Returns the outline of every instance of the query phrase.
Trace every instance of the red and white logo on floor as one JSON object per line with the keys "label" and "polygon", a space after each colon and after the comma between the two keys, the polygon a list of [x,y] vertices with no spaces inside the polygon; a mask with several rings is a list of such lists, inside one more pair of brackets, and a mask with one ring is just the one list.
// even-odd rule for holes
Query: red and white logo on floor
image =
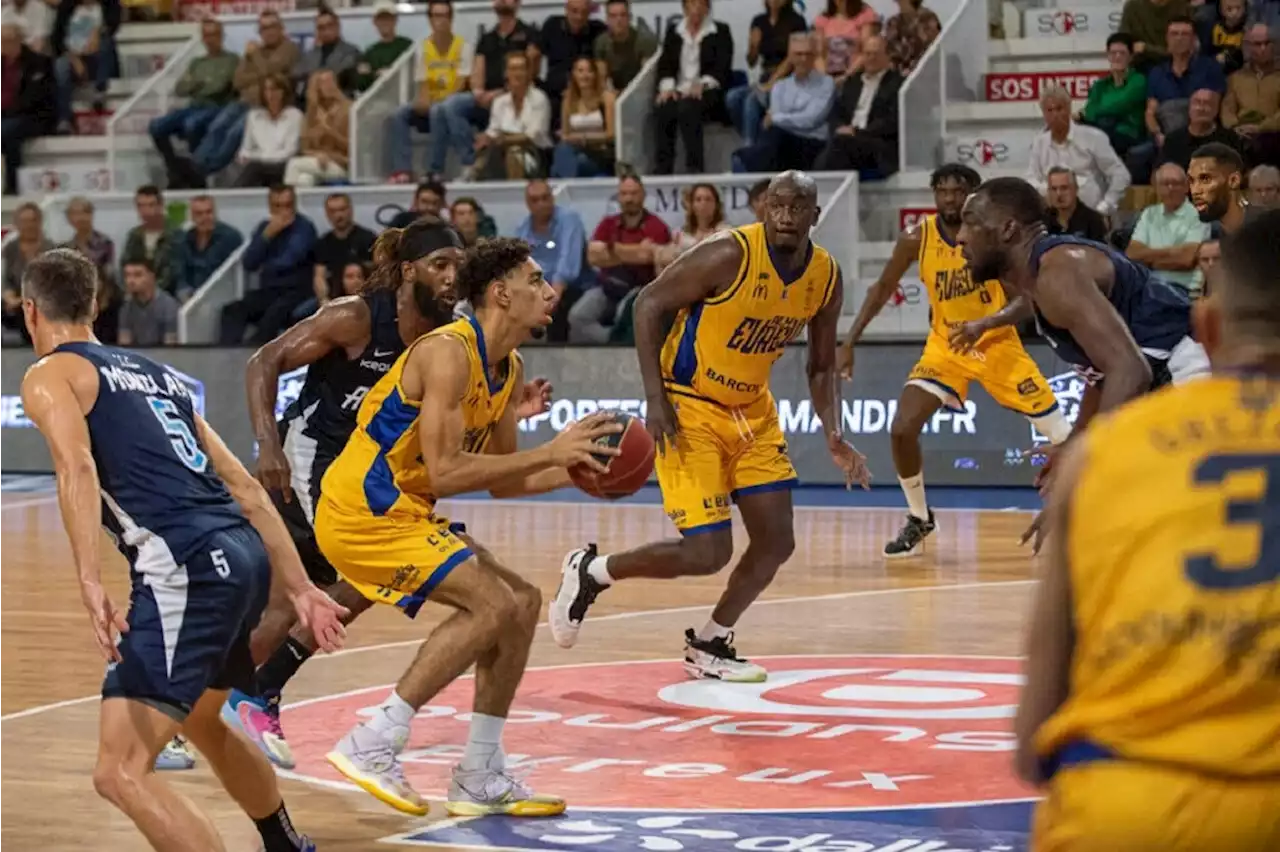
{"label": "red and white logo on floor", "polygon": [[[1034,794],[1011,775],[1012,719],[1022,678],[1018,660],[1005,658],[848,655],[760,658],[771,674],[766,684],[736,684],[686,680],[679,662],[649,661],[593,664],[529,670],[522,684],[504,736],[509,764],[522,769],[535,789],[562,795],[576,808],[787,809],[837,810],[1021,799]],[[418,715],[410,743],[402,756],[408,776],[423,795],[442,797],[467,737],[473,681],[456,682]],[[366,708],[383,700],[390,686],[304,702],[286,709],[282,720],[298,761],[295,776],[329,786],[347,786],[322,758]]]}

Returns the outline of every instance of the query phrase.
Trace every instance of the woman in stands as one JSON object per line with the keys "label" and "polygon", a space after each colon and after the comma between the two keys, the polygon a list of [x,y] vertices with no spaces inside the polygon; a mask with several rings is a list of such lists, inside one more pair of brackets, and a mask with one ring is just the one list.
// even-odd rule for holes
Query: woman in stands
{"label": "woman in stands", "polygon": [[673,234],[673,240],[669,245],[659,246],[655,253],[655,264],[659,273],[686,251],[716,233],[731,229],[724,219],[722,200],[715,186],[709,183],[696,183],[683,194],[686,219],[683,228]]}
{"label": "woman in stands", "polygon": [[595,177],[613,174],[614,168],[615,135],[614,120],[615,94],[606,88],[594,60],[585,56],[577,59],[573,66],[569,84],[563,99],[560,138],[554,149],[551,176],[557,178]]}
{"label": "woman in stands", "polygon": [[816,17],[813,28],[821,35],[818,68],[834,79],[837,85],[858,69],[856,63],[864,27],[877,21],[879,16],[872,7],[861,0],[827,0],[825,13]]}
{"label": "woman in stands", "polygon": [[314,186],[322,182],[345,181],[348,175],[349,157],[349,134],[351,102],[340,89],[337,78],[332,70],[322,69],[312,74],[307,87],[307,106],[301,138],[301,153],[288,161],[284,173],[284,183],[295,186]]}
{"label": "woman in stands", "polygon": [[247,115],[243,140],[236,160],[244,168],[236,184],[241,187],[268,187],[282,182],[286,164],[298,151],[302,133],[303,113],[289,103],[292,89],[288,79],[282,75],[274,74],[265,77],[260,85],[261,107],[252,108]]}

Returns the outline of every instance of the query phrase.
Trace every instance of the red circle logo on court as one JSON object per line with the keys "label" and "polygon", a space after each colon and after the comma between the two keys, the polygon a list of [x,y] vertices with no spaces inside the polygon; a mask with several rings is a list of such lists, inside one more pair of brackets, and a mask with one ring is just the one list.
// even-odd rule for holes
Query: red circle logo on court
{"label": "red circle logo on court", "polygon": [[[1014,738],[1011,728],[1021,677],[1017,660],[958,657],[813,656],[761,658],[771,673],[763,685],[687,680],[679,663],[670,661],[598,664],[529,670],[524,678],[504,736],[509,765],[523,768],[535,789],[563,795],[572,806],[704,809],[841,809],[1020,799],[1034,794],[1011,774]],[[408,776],[423,795],[442,795],[466,742],[473,685],[470,679],[455,683],[419,713],[402,759]],[[286,708],[282,722],[298,759],[297,774],[330,781],[342,780],[323,758],[364,709],[383,700],[387,689],[381,687]]]}

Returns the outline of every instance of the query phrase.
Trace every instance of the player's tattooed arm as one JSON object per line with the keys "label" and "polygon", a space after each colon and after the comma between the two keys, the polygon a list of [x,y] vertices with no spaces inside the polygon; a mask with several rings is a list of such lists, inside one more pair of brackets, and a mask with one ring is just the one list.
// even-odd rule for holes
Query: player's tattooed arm
{"label": "player's tattooed arm", "polygon": [[845,379],[851,379],[853,371],[853,349],[869,325],[879,314],[899,287],[902,278],[918,257],[921,244],[921,226],[915,225],[904,231],[895,244],[892,254],[875,283],[869,289],[856,316],[849,335],[843,345],[839,360],[840,375]]}
{"label": "player's tattooed arm", "polygon": [[358,350],[367,345],[370,333],[370,316],[367,304],[357,296],[337,299],[321,307],[316,313],[300,322],[257,350],[249,360],[246,370],[246,386],[251,422],[259,447],[258,476],[265,488],[282,491],[286,500],[291,499],[290,470],[279,440],[275,410],[279,375],[315,363],[330,352],[339,349]]}
{"label": "player's tattooed arm", "polygon": [[1084,460],[1084,447],[1077,442],[1062,448],[1063,456],[1057,476],[1049,493],[1044,527],[1055,532],[1050,538],[1045,569],[1039,583],[1026,641],[1026,679],[1015,721],[1015,731],[1017,739],[1016,772],[1028,782],[1039,786],[1047,781],[1035,744],[1036,733],[1061,706],[1068,696],[1070,670],[1075,642],[1072,611],[1067,534],[1071,498]]}
{"label": "player's tattooed arm", "polygon": [[[572,485],[567,468],[555,467],[535,473],[516,477],[496,484],[489,489],[491,496],[502,499],[545,493]],[[517,452],[517,430],[521,393],[524,377],[523,366],[521,362],[516,375],[511,378],[517,389],[511,396],[500,420],[496,425],[486,452],[495,455],[507,455]]]}

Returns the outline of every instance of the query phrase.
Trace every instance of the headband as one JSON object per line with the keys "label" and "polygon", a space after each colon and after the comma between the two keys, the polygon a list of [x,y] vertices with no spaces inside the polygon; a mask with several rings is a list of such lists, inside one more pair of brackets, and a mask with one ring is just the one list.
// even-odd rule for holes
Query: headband
{"label": "headband", "polygon": [[439,250],[449,248],[466,249],[461,236],[450,226],[441,224],[437,226],[416,228],[406,232],[402,238],[399,254],[402,262],[411,262],[427,256]]}

